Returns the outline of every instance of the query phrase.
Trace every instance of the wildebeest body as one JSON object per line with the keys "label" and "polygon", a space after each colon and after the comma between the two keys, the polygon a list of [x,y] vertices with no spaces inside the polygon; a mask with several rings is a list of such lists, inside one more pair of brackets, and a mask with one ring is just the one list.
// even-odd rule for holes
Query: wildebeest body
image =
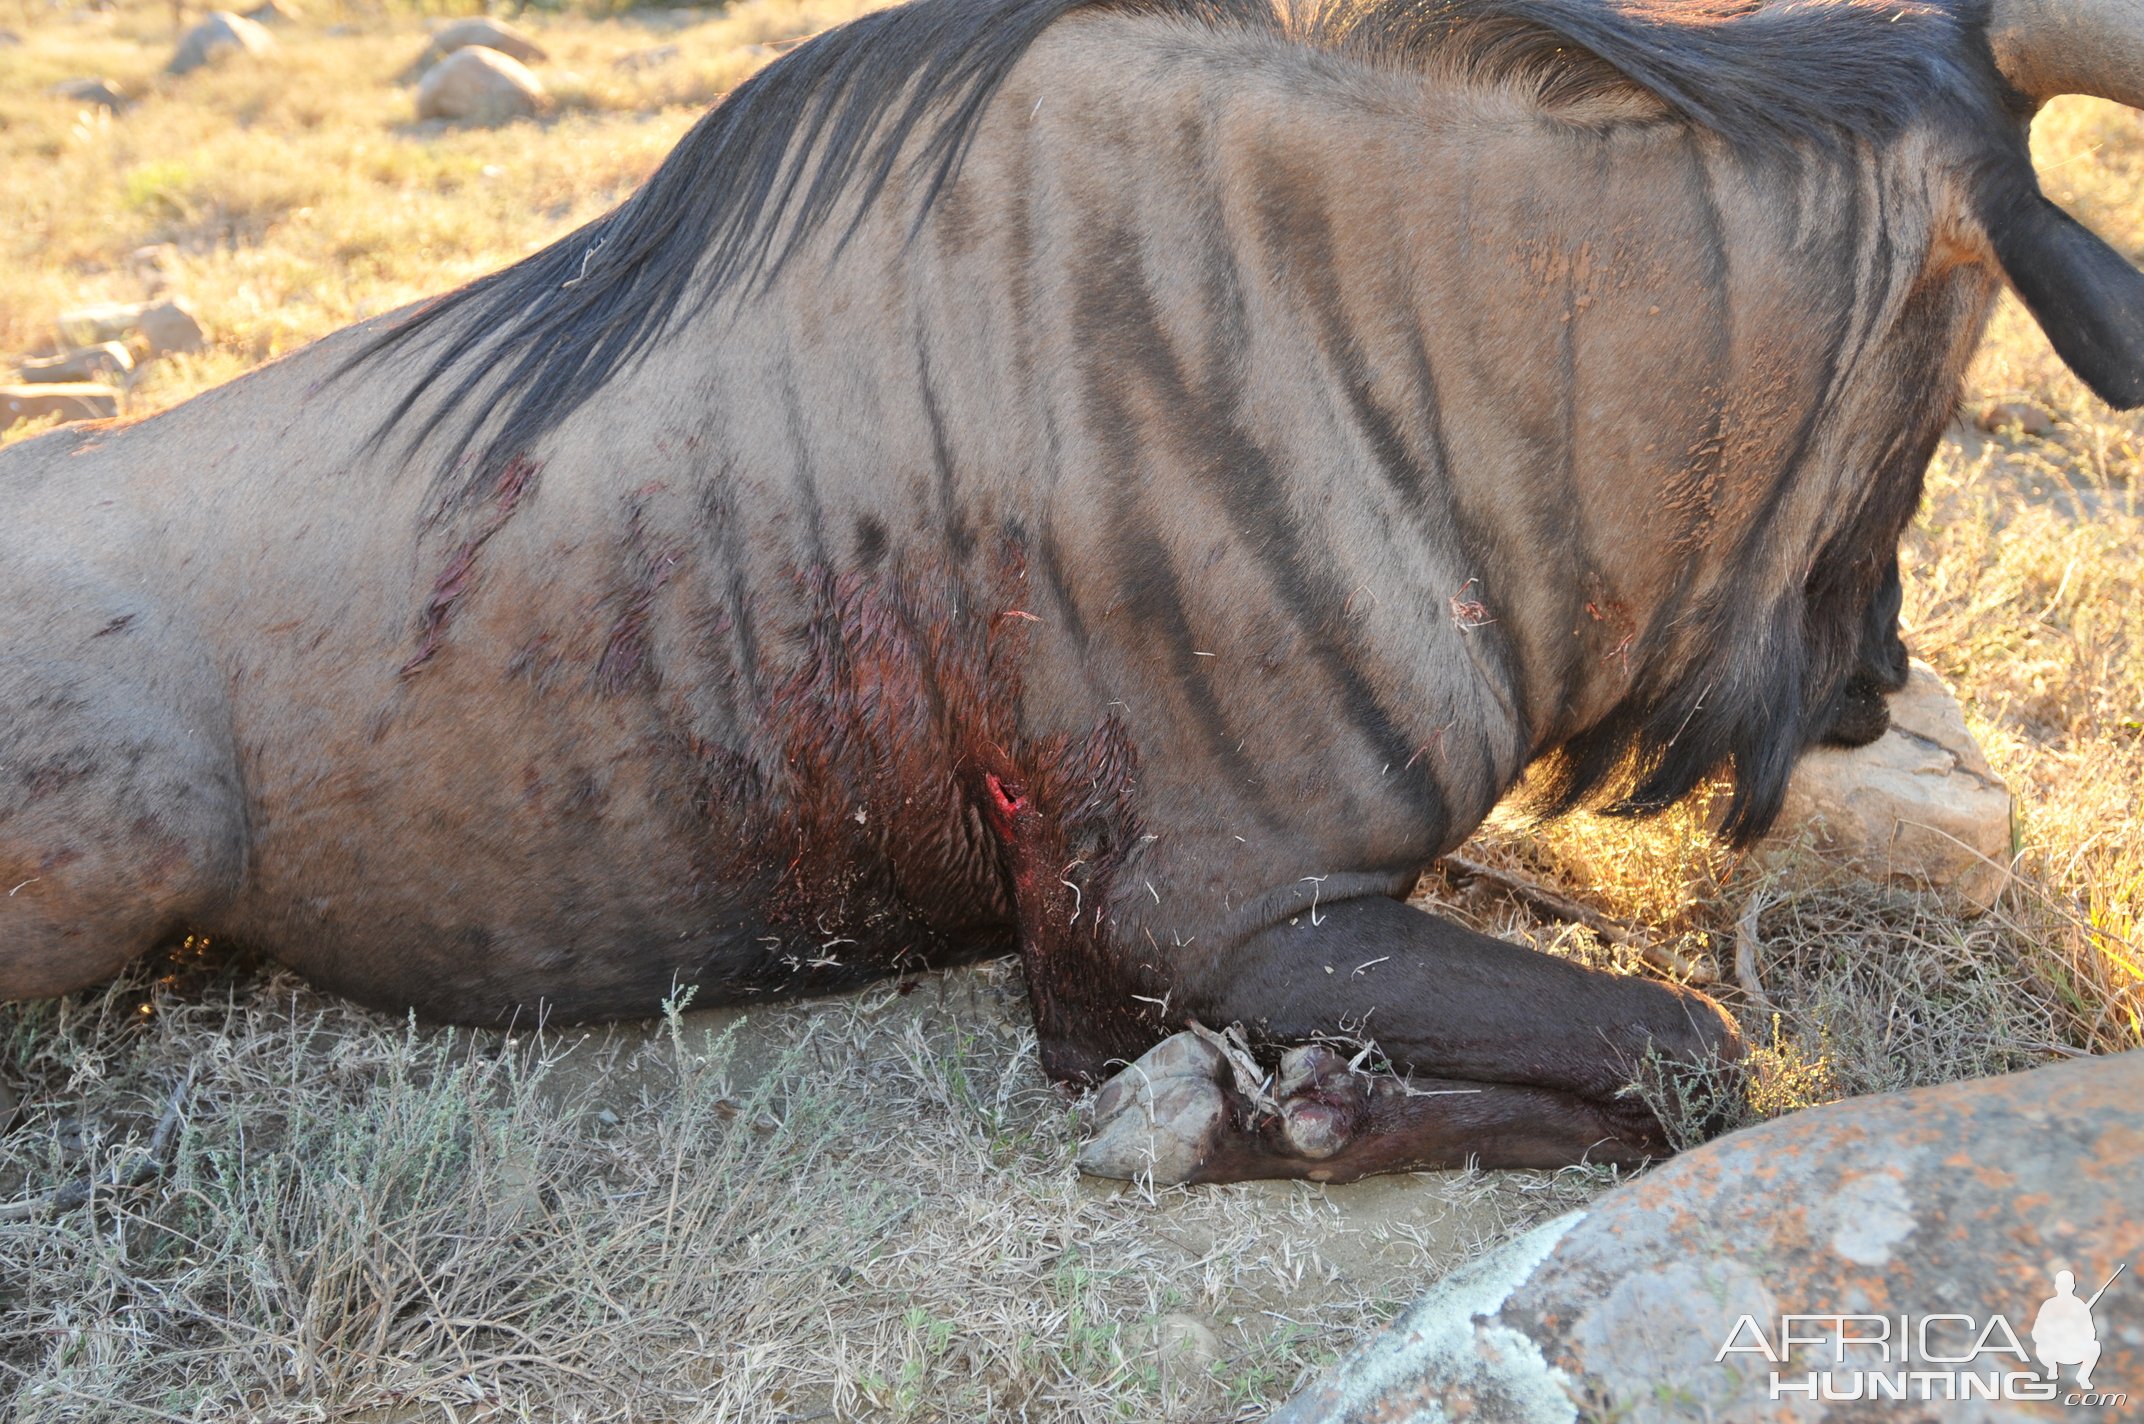
{"label": "wildebeest body", "polygon": [[[1648,1043],[1685,1057],[1732,1046],[1732,1029],[1702,997],[1502,948],[1397,906],[1425,865],[1464,839],[1531,763],[1575,798],[1635,758],[1638,805],[1666,802],[1721,765],[1737,773],[1736,832],[1762,830],[1797,751],[1832,725],[1858,660],[1885,663],[1899,537],[2000,278],[1975,214],[1974,167],[2007,132],[1955,134],[1953,95],[1875,135],[1773,146],[1711,132],[1628,83],[1542,94],[1521,75],[1386,62],[1187,17],[1089,13],[1051,25],[991,97],[953,180],[922,213],[909,169],[748,283],[675,316],[601,387],[502,456],[485,434],[512,423],[510,378],[453,405],[427,369],[489,371],[519,354],[453,312],[396,336],[395,317],[330,339],[143,425],[47,436],[0,465],[13,778],[0,783],[2,994],[67,990],[180,925],[243,938],[353,998],[459,1020],[646,1014],[682,984],[703,1004],[834,989],[907,968],[1020,950],[1052,1072],[1096,1075],[1195,1017],[1277,1043],[1352,1032],[1415,1071],[1577,1097],[1591,1139],[1644,1134],[1604,1105]],[[603,281],[598,232],[559,271]],[[138,733],[81,717],[84,699],[136,719]]]}

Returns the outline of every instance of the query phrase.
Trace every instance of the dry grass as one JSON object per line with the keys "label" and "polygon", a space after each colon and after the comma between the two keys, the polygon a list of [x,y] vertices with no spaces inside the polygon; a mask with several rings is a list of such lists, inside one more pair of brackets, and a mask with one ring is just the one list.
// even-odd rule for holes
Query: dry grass
{"label": "dry grass", "polygon": [[[513,261],[621,201],[707,106],[791,41],[873,7],[872,0],[745,0],[725,11],[666,11],[655,21],[532,20],[552,58],[538,68],[555,102],[544,122],[487,129],[415,124],[413,91],[396,80],[426,42],[415,16],[350,11],[334,26],[282,27],[271,63],[226,65],[171,79],[160,73],[175,41],[168,7],[130,6],[22,24],[27,43],[0,52],[0,210],[12,215],[0,241],[0,353],[42,349],[57,311],[90,300],[139,300],[145,281],[131,255],[140,247],[173,243],[169,281],[193,299],[214,342],[207,354],[153,365],[129,396],[128,414],[161,408],[330,331]],[[116,117],[51,96],[55,83],[90,75],[112,79],[137,102]],[[618,62],[675,47],[676,54],[636,69]]]}
{"label": "dry grass", "polygon": [[[1041,1081],[1015,971],[998,965],[839,1002],[570,1036],[426,1033],[322,997],[273,970],[184,951],[97,994],[0,1011],[0,1161],[0,1414],[23,1419],[1252,1419],[1453,1261],[1602,1187],[1603,1175],[1426,1176],[1333,1191],[1271,1185],[1148,1194],[1077,1178],[1078,1105]],[[1941,455],[1907,559],[1910,641],[1949,678],[2024,811],[2022,877],[1993,915],[1966,921],[1934,899],[1837,880],[1766,881],[1705,837],[1700,807],[1640,827],[1580,817],[1541,829],[1498,823],[1470,853],[1537,876],[1724,976],[1738,920],[1755,901],[1759,973],[1777,1014],[1748,1014],[1760,1057],[1748,1114],[2143,1044],[2144,599],[2138,598],[2144,422],[2095,407],[2012,304],[1999,313],[1967,401],[2029,399],[2060,418],[2048,439],[1960,432]],[[859,0],[747,0],[722,14],[537,19],[557,108],[544,122],[483,131],[418,128],[396,76],[423,42],[414,13],[342,9],[286,32],[275,64],[157,78],[173,34],[168,8],[49,12],[30,5],[0,69],[0,352],[39,350],[59,309],[168,284],[192,297],[213,337],[208,353],[151,366],[126,395],[130,414],[156,410],[338,326],[512,259],[616,202],[709,102],[786,40],[853,13]],[[2144,122],[2081,100],[2051,110],[2036,135],[2050,191],[2135,258],[2144,258]],[[1641,973],[1637,955],[1494,892],[1430,877],[1423,894],[1492,931]],[[1160,1368],[1155,1324],[1180,1312],[1216,1325],[1223,1352],[1210,1371]],[[47,96],[55,80],[110,75],[142,98],[108,119]],[[53,1213],[4,1206],[115,1177],[152,1179]],[[130,254],[169,242],[154,278]]]}
{"label": "dry grass", "polygon": [[[1275,1183],[1154,1195],[1078,1177],[1076,1104],[1040,1078],[1015,970],[999,965],[825,1005],[741,1016],[675,1014],[649,1032],[499,1035],[426,1032],[363,1013],[249,964],[207,964],[135,974],[102,994],[12,1010],[0,1027],[0,1069],[26,1085],[30,1119],[0,1145],[0,1196],[123,1169],[181,1083],[184,1127],[153,1191],[116,1191],[57,1217],[0,1222],[0,1360],[22,1419],[1132,1419],[1256,1417],[1453,1259],[1585,1198],[1597,1175],[1468,1176],[1331,1193]],[[1227,1354],[1214,1368],[1164,1375],[1151,1343],[1156,1321],[1185,1312],[1214,1324]]]}

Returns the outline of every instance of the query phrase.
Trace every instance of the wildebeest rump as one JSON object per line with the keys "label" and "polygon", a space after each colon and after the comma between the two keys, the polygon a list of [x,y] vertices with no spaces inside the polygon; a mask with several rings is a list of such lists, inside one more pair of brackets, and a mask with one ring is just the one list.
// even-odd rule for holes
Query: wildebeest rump
{"label": "wildebeest rump", "polygon": [[800,46],[710,112],[631,201],[546,251],[433,303],[341,333],[151,421],[57,432],[0,456],[0,996],[54,995],[97,980],[179,927],[241,938],[353,998],[458,1021],[645,1014],[682,984],[708,1004],[834,990],[902,970],[1018,950],[1050,1073],[1095,1078],[1189,1023],[1240,1025],[1263,1052],[1346,1035],[1442,1093],[1366,1095],[1334,1060],[1295,1055],[1278,1117],[1227,1095],[1195,1175],[1349,1175],[1403,1165],[1624,1160],[1662,1149],[1661,1125],[1623,1089],[1640,1060],[1733,1057],[1734,1028],[1701,994],[1524,951],[1408,908],[1403,896],[1532,767],[1550,805],[1656,810],[1719,771],[1734,777],[1727,836],[1761,834],[1808,742],[1874,736],[1898,674],[1896,546],[1992,299],[2006,272],[2080,376],[2111,401],[2144,400],[2144,278],[2039,196],[2024,141],[2036,101],[2075,88],[2144,103],[2144,31],[2129,0],[1681,5],[1395,0],[1286,18],[1250,1],[916,0]]}

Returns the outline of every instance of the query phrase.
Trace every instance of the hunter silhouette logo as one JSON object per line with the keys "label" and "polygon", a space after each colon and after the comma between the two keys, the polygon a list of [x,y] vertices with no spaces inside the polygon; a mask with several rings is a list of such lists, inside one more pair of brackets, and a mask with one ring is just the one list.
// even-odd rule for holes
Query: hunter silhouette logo
{"label": "hunter silhouette logo", "polygon": [[2034,1353],[2049,1380],[2058,1379],[2061,1365],[2076,1365],[2075,1380],[2080,1389],[2090,1390],[2092,1370],[2101,1353],[2091,1309],[2127,1267],[2124,1261],[2089,1300],[2079,1300],[2075,1294],[2075,1276],[2070,1270],[2059,1270],[2055,1276],[2056,1293],[2041,1305],[2030,1330]]}
{"label": "hunter silhouette logo", "polygon": [[[2001,1400],[2058,1402],[2068,1406],[2119,1407],[2129,1402],[2126,1394],[2093,1389],[2093,1373],[2103,1351],[2092,1310],[2127,1268],[2123,1262],[2088,1299],[2077,1295],[2075,1273],[2064,1268],[2053,1273],[2054,1293],[2041,1302],[2029,1325],[2030,1353],[2008,1316],[1941,1312],[1925,1314],[1810,1313],[1781,1315],[1771,1330],[1750,1315],[1741,1315],[1714,1357],[1720,1363],[1732,1355],[1758,1355],[1771,1365],[1768,1396],[1774,1400],[1796,1397],[1817,1401],[1888,1400],[1934,1401]],[[2073,1372],[2074,1384],[2065,1389],[2061,1377],[2066,1368]]]}

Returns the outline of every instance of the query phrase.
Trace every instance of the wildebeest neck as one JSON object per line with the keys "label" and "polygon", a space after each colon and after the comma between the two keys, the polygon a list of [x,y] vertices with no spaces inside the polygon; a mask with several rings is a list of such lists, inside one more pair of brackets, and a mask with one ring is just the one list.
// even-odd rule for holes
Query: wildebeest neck
{"label": "wildebeest neck", "polygon": [[[1920,479],[1994,291],[1994,274],[1955,237],[1956,182],[1977,135],[1922,134],[1887,147],[1763,162],[1674,124],[1585,127],[1546,117],[1487,128],[1483,95],[1444,90],[1412,131],[1360,123],[1318,139],[1297,124],[1244,143],[1246,267],[1265,321],[1308,351],[1329,406],[1299,426],[1335,430],[1354,459],[1335,485],[1374,476],[1407,510],[1406,536],[1443,572],[1448,613],[1413,635],[1423,657],[1500,661],[1532,755],[1558,753],[1544,780],[1551,804],[1568,804],[1621,777],[1632,809],[1658,809],[1716,769],[1733,768],[1747,791],[1728,824],[1735,835],[1762,829],[1790,764],[1853,665],[1860,622],[1919,495]],[[1343,538],[1383,537],[1402,526],[1343,523]]]}

